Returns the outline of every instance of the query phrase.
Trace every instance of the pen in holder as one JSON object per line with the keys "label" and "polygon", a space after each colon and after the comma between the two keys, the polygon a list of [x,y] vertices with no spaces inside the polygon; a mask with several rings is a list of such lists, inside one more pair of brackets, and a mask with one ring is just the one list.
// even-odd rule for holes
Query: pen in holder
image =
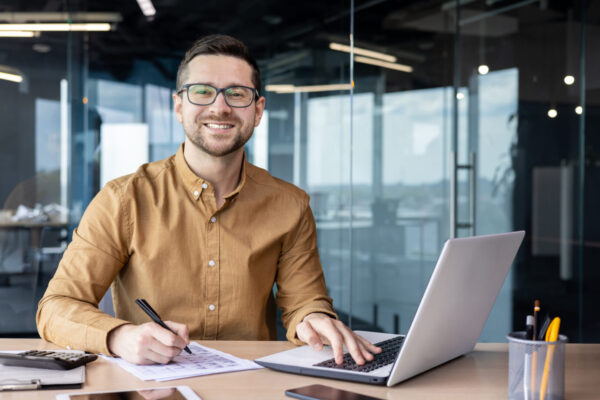
{"label": "pen in holder", "polygon": [[568,337],[559,334],[557,341],[539,341],[529,340],[525,331],[510,333],[507,337],[509,344],[508,396],[509,400],[555,400],[564,399],[565,355],[565,345]]}

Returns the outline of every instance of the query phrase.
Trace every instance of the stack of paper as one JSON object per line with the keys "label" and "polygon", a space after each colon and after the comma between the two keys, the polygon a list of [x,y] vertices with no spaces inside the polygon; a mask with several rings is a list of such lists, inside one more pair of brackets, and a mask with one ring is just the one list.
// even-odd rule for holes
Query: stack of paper
{"label": "stack of paper", "polygon": [[169,364],[151,365],[139,365],[133,364],[118,358],[103,356],[108,360],[117,364],[124,369],[142,380],[148,380],[165,381],[196,376],[263,368],[252,361],[238,358],[232,355],[200,345],[196,343],[192,342],[189,347],[193,354],[188,354],[183,352],[179,355]]}

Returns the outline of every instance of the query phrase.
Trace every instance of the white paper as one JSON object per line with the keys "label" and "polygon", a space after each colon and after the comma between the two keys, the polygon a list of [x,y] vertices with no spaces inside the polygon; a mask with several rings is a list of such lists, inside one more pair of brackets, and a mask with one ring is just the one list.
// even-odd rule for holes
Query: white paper
{"label": "white paper", "polygon": [[[39,379],[42,385],[67,384],[76,384],[85,382],[85,365],[68,370],[57,370],[10,366],[0,365],[0,385],[4,384],[23,383],[29,382],[33,379]],[[83,353],[82,351],[70,350],[60,350],[60,352],[79,353]],[[4,353],[20,353],[27,350],[19,350],[17,351],[1,351]]]}
{"label": "white paper", "polygon": [[165,381],[196,376],[263,368],[252,361],[238,358],[230,354],[206,347],[193,342],[188,346],[193,354],[189,354],[182,351],[170,364],[139,365],[133,364],[118,358],[103,356],[106,359],[115,363],[141,380],[146,380]]}

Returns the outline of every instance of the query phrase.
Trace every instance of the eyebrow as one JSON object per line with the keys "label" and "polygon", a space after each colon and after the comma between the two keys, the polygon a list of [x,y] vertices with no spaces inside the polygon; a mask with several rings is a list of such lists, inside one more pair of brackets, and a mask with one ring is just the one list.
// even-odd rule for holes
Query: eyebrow
{"label": "eyebrow", "polygon": [[190,82],[183,84],[185,85],[200,84],[204,84],[213,86],[219,88],[225,88],[235,86],[243,86],[247,87],[254,88],[254,87],[252,83],[248,84],[240,83],[230,83],[223,86],[216,85],[215,83],[211,82]]}

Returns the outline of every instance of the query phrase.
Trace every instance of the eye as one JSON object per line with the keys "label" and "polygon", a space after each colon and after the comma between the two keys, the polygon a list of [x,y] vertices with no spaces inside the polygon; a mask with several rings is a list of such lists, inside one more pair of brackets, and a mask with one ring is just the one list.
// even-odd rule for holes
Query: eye
{"label": "eye", "polygon": [[206,85],[193,85],[188,88],[188,89],[192,95],[203,96],[210,96],[214,95],[215,90],[211,87]]}
{"label": "eye", "polygon": [[228,97],[233,98],[242,98],[247,96],[247,89],[242,87],[232,87],[227,89],[226,94]]}

